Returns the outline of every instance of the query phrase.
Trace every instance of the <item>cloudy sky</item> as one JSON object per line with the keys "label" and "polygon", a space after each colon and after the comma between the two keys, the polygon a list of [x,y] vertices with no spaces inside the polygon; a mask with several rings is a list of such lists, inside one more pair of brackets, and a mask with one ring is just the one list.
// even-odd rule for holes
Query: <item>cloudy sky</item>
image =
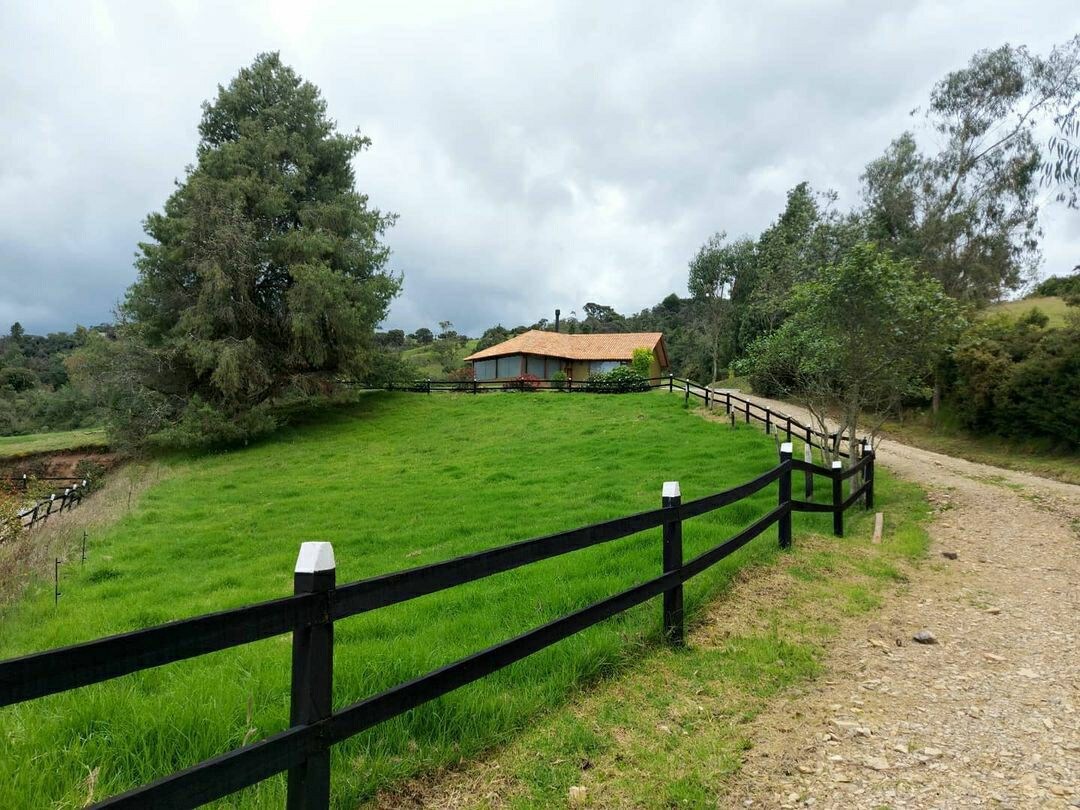
{"label": "cloudy sky", "polygon": [[[928,2],[544,3],[272,2],[0,2],[0,329],[16,319],[36,333],[105,321],[134,275],[132,259],[146,213],[159,208],[194,155],[200,104],[260,51],[276,50],[306,78],[320,86],[339,125],[370,135],[374,147],[357,159],[358,184],[378,207],[401,215],[388,238],[406,286],[386,325],[414,329],[446,318],[470,334],[498,321],[511,325],[577,309],[590,299],[633,312],[685,287],[686,262],[711,231],[756,234],[778,214],[786,190],[801,180],[839,192],[842,206],[857,202],[860,169],[906,127],[936,79],[965,63],[974,50],[1010,42],[1043,51],[1080,30],[1080,6],[1075,0]],[[1066,272],[1080,261],[1080,214],[1047,204],[1043,211],[1045,274]]]}

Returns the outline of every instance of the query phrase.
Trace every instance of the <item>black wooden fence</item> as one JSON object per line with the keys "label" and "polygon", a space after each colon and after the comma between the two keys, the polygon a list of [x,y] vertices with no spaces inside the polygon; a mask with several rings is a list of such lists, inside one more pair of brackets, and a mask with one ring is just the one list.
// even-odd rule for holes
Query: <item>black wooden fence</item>
{"label": "black wooden fence", "polygon": [[[832,512],[835,534],[842,534],[844,512],[861,498],[869,509],[873,502],[873,452],[868,452],[849,470],[825,468],[792,458],[792,444],[782,444],[778,465],[741,486],[683,503],[677,482],[665,483],[660,508],[423,566],[336,586],[332,548],[323,542],[302,545],[294,578],[295,595],[0,662],[0,707],[105,681],[120,676],[291,632],[293,640],[290,727],[264,739],[220,755],[98,804],[99,808],[195,807],[288,771],[288,808],[325,808],[329,806],[330,747],[384,721],[485,676],[654,597],[663,595],[663,634],[668,643],[682,645],[685,637],[682,604],[682,584],[739,549],[775,524],[780,547],[790,547],[792,512]],[[659,576],[417,678],[334,711],[332,707],[333,633],[335,621],[662,526],[662,572]],[[682,558],[682,522],[749,497],[777,481],[777,506],[728,540],[688,561]],[[830,504],[793,499],[791,481],[794,470],[828,478],[833,484]],[[857,475],[862,483],[844,500],[842,481]]]}
{"label": "black wooden fence", "polygon": [[[646,379],[649,389],[664,389],[683,392],[687,402],[692,396],[702,401],[708,407],[724,406],[728,415],[741,416],[747,424],[755,420],[765,426],[766,433],[786,433],[787,442],[794,437],[813,447],[825,449],[832,455],[846,458],[850,457],[850,438],[843,434],[822,432],[803,424],[799,420],[728,391],[716,390],[691,380],[669,376]],[[624,391],[622,384],[605,382],[543,379],[521,377],[504,380],[466,380],[460,381],[424,379],[386,384],[385,390],[432,394],[440,392],[478,394],[495,392],[552,390],[573,393],[607,393]],[[865,439],[855,443],[861,445],[866,443]],[[849,450],[843,449],[846,442]]]}
{"label": "black wooden fence", "polygon": [[[79,505],[88,491],[89,479],[59,478],[35,479],[36,480],[49,480],[68,481],[72,483],[61,491],[53,492],[46,498],[41,498],[31,505],[18,512],[17,515],[24,529],[30,529],[37,525],[46,523],[50,515],[69,511]],[[23,475],[22,479],[7,479],[22,485],[24,492],[28,487],[27,477]]]}
{"label": "black wooden fence", "polygon": [[[689,380],[671,377],[664,382],[670,391],[682,390],[686,401],[692,396],[704,402],[707,407],[724,407],[733,422],[740,418],[747,423],[755,421],[764,425],[766,433],[786,434],[787,442],[797,438],[809,446],[824,449],[832,455],[849,458],[853,449],[850,437],[842,433],[826,433],[808,426],[791,416],[728,391],[716,390]],[[864,438],[854,442],[856,457],[868,440]],[[843,450],[846,442],[849,450]]]}

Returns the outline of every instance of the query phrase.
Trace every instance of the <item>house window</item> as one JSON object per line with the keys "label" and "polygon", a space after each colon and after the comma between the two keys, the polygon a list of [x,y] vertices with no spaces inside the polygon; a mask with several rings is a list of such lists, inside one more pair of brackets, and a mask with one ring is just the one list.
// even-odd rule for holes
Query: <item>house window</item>
{"label": "house window", "polygon": [[477,380],[491,380],[496,378],[496,360],[490,359],[488,360],[473,361],[474,378]]}
{"label": "house window", "polygon": [[521,375],[521,355],[513,355],[511,356],[497,358],[497,368],[496,377],[501,379],[506,378],[515,378]]}
{"label": "house window", "polygon": [[548,357],[546,362],[547,366],[547,378],[552,379],[556,373],[565,372],[563,373],[568,373],[567,367],[570,362],[559,358],[552,357]]}
{"label": "house window", "polygon": [[526,373],[541,379],[545,379],[545,360],[544,356],[526,355]]}
{"label": "house window", "polygon": [[608,372],[621,365],[626,365],[626,363],[619,361],[589,361],[589,374],[597,373]]}

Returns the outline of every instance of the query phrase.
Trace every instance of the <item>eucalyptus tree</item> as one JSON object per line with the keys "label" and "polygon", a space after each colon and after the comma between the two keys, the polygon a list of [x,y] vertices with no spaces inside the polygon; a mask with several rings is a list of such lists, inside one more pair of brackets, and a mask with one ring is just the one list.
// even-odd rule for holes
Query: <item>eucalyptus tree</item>
{"label": "eucalyptus tree", "polygon": [[[852,247],[841,260],[822,269],[814,279],[796,285],[791,291],[792,314],[774,331],[758,339],[748,352],[754,387],[797,401],[811,413],[816,428],[831,433],[830,419],[839,420],[839,435],[876,437],[882,423],[908,397],[924,395],[929,373],[955,340],[963,323],[958,303],[947,295],[939,282],[919,272],[910,262],[896,259],[870,242]],[[838,439],[828,454],[836,459],[839,449]]]}
{"label": "eucalyptus tree", "polygon": [[734,347],[734,336],[737,329],[736,313],[731,300],[733,286],[739,277],[753,270],[755,259],[755,246],[752,240],[743,238],[729,243],[725,233],[719,231],[708,239],[689,264],[688,289],[693,299],[699,303],[700,331],[711,362],[711,381],[718,379],[719,361],[722,355],[730,357]]}
{"label": "eucalyptus tree", "polygon": [[[893,141],[883,156],[868,165],[863,176],[868,235],[938,280],[950,297],[976,305],[986,304],[1031,278],[1039,260],[1038,194],[1040,169],[1045,164],[1038,129],[1057,119],[1064,132],[1072,132],[1080,81],[1080,38],[1075,38],[1044,57],[1010,45],[976,53],[965,67],[950,73],[933,87],[924,117],[941,148],[929,155],[919,150],[915,135],[908,131]],[[1056,171],[1063,180],[1076,179],[1076,152],[1065,146]]]}

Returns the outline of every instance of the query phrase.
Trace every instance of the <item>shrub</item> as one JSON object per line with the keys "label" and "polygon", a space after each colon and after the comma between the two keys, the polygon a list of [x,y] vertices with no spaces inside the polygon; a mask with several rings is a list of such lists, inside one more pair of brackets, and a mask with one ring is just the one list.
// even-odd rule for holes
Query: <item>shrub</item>
{"label": "shrub", "polygon": [[1045,437],[1066,448],[1075,448],[1080,442],[1080,318],[1071,318],[1065,328],[1045,328],[1045,321],[1034,313],[1016,322],[1003,318],[986,319],[975,324],[963,335],[954,355],[955,377],[948,397],[963,426],[974,431],[1018,438]]}
{"label": "shrub", "polygon": [[551,376],[553,387],[558,390],[564,390],[567,386],[567,377],[566,373],[560,370],[555,372]]}
{"label": "shrub", "polygon": [[377,352],[372,359],[371,367],[365,379],[366,384],[371,387],[382,388],[392,384],[398,385],[414,381],[419,375],[418,370],[410,363],[404,360],[396,352]]}
{"label": "shrub", "polygon": [[586,383],[587,390],[598,392],[613,393],[623,393],[649,391],[648,379],[629,366],[619,366],[606,373],[602,372],[591,374]]}
{"label": "shrub", "polygon": [[521,375],[514,379],[506,381],[503,386],[505,390],[531,391],[535,391],[540,387],[540,382],[539,378],[531,374]]}
{"label": "shrub", "polygon": [[19,501],[17,496],[0,493],[0,544],[6,539],[14,538],[22,529],[23,521],[19,514]]}
{"label": "shrub", "polygon": [[74,473],[76,477],[87,481],[87,491],[91,492],[96,490],[102,486],[105,467],[99,463],[90,458],[84,458],[77,463],[74,469]]}
{"label": "shrub", "polygon": [[649,379],[653,358],[653,353],[649,348],[642,347],[633,350],[632,355],[631,368],[643,377]]}
{"label": "shrub", "polygon": [[448,374],[447,379],[454,384],[454,389],[460,391],[471,391],[473,387],[474,373],[472,366],[464,366],[453,370]]}

